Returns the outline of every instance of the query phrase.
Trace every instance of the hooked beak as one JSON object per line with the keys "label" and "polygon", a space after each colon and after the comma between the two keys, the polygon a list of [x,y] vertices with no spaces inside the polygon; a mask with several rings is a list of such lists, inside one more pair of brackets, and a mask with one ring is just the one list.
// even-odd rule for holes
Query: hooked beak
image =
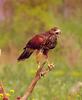
{"label": "hooked beak", "polygon": [[54,32],[57,33],[61,34],[61,30],[59,29],[58,29]]}
{"label": "hooked beak", "polygon": [[58,28],[55,32],[57,37],[59,38],[61,33],[61,30],[59,29]]}

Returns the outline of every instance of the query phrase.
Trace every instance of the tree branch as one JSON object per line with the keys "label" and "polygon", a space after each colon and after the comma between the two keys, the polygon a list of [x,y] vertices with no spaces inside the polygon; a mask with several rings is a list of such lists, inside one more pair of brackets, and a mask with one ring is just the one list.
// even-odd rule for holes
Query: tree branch
{"label": "tree branch", "polygon": [[52,64],[51,64],[46,68],[44,68],[44,66],[46,62],[44,62],[37,71],[35,76],[31,83],[27,89],[24,95],[19,99],[17,100],[28,100],[28,98],[31,94],[33,92],[34,88],[39,80],[40,80],[42,76],[46,75],[47,73],[53,69],[54,65]]}

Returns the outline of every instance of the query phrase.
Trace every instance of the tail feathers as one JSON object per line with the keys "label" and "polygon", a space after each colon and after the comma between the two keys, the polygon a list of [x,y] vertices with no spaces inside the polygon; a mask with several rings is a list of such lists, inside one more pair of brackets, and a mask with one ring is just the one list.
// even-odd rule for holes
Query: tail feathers
{"label": "tail feathers", "polygon": [[28,48],[27,48],[25,49],[24,49],[23,53],[19,56],[18,61],[25,60],[25,59],[30,57],[33,52],[33,50]]}

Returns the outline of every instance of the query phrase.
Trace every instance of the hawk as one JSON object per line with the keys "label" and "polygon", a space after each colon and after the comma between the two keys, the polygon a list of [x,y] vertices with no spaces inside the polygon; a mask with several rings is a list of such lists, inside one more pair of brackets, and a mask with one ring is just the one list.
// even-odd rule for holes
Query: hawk
{"label": "hawk", "polygon": [[38,54],[39,55],[42,54],[47,60],[48,58],[48,54],[49,50],[54,49],[55,48],[57,43],[57,39],[59,35],[61,32],[61,30],[57,27],[53,27],[55,28],[52,28],[48,31],[38,34],[31,38],[26,45],[23,50],[23,53],[18,57],[18,61],[24,60],[29,58],[35,50],[36,52],[37,57],[38,55],[37,60],[38,65],[40,63],[39,58]]}

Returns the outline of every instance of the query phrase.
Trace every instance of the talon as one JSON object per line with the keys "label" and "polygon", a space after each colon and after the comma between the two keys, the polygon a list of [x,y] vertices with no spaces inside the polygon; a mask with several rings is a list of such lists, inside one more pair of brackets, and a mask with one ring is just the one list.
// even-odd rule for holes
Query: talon
{"label": "talon", "polygon": [[54,69],[54,64],[48,64],[49,71],[50,69],[51,71],[53,67]]}
{"label": "talon", "polygon": [[54,66],[53,62],[52,64],[49,65],[53,67],[54,67]]}

